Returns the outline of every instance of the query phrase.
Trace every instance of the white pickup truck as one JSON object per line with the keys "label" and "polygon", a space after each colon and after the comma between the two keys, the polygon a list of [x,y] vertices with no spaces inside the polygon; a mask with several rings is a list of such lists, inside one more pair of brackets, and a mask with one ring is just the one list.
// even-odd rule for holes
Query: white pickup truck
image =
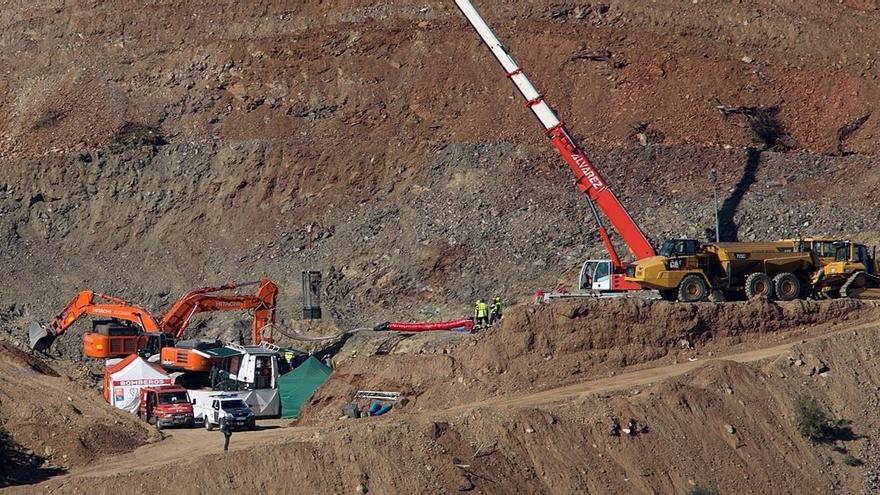
{"label": "white pickup truck", "polygon": [[232,428],[246,428],[251,430],[255,429],[255,414],[240,396],[232,394],[216,394],[194,401],[193,408],[195,418],[203,420],[206,429],[210,431],[219,426],[221,418],[225,418],[228,425]]}

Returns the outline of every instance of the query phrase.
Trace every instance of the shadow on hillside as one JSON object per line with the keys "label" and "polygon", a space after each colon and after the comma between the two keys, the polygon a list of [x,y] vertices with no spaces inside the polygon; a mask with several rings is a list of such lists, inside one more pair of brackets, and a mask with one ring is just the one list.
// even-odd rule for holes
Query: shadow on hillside
{"label": "shadow on hillside", "polygon": [[7,453],[8,456],[0,467],[0,488],[12,486],[36,484],[58,475],[66,474],[66,470],[58,467],[44,467],[45,458],[35,454],[23,452],[20,447],[17,446]]}
{"label": "shadow on hillside", "polygon": [[845,420],[841,420],[827,427],[824,432],[824,437],[820,440],[825,443],[856,441],[863,438],[867,438],[866,436],[856,434],[852,429],[850,422]]}
{"label": "shadow on hillside", "polygon": [[761,150],[753,147],[747,148],[747,162],[740,179],[729,196],[724,201],[719,210],[720,241],[733,242],[738,241],[739,229],[738,225],[734,221],[735,214],[744,197],[756,180],[756,175],[760,162],[761,154]]}

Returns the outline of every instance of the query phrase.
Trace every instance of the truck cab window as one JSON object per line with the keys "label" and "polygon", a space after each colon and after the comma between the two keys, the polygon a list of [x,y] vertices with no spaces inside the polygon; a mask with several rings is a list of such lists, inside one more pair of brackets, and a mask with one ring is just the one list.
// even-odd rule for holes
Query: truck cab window
{"label": "truck cab window", "polygon": [[868,253],[866,246],[860,245],[856,247],[856,261],[863,264],[867,267],[869,258]]}
{"label": "truck cab window", "polygon": [[665,241],[661,247],[659,255],[666,257],[689,256],[697,254],[699,247],[699,242],[695,240],[673,240]]}
{"label": "truck cab window", "polygon": [[846,245],[837,245],[835,252],[835,261],[849,261],[849,256],[850,246],[845,244]]}

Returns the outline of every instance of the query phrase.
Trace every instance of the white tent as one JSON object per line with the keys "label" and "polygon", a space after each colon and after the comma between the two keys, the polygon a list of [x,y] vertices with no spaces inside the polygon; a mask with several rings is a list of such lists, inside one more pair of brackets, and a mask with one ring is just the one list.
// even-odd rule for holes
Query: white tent
{"label": "white tent", "polygon": [[148,386],[170,385],[172,381],[170,375],[159,367],[135,355],[131,355],[112,366],[108,366],[105,371],[105,397],[112,406],[136,413],[139,405],[141,388]]}

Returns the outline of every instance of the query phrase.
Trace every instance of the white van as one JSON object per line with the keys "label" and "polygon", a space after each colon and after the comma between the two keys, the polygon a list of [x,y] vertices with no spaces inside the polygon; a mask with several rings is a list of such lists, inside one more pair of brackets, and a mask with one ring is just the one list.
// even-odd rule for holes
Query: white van
{"label": "white van", "polygon": [[219,426],[221,418],[225,418],[228,425],[232,428],[246,429],[255,430],[255,414],[240,396],[236,394],[216,394],[204,398],[195,400],[193,404],[193,411],[196,418],[204,421],[205,428],[210,431]]}

